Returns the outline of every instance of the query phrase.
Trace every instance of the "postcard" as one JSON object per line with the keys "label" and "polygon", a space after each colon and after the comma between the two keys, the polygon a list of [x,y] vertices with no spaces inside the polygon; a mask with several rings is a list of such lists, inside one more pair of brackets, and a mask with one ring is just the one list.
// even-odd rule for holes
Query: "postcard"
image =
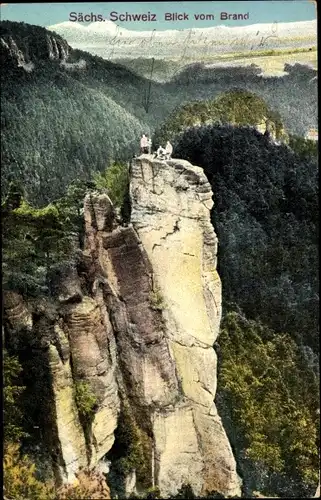
{"label": "postcard", "polygon": [[240,498],[320,497],[320,346],[319,341],[317,31],[316,3],[308,0],[10,3],[1,3],[1,170],[3,269],[4,499]]}

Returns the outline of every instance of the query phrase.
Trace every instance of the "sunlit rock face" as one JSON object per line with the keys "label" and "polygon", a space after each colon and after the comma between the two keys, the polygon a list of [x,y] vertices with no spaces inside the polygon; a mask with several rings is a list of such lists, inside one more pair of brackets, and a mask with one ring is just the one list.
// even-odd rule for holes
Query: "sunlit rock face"
{"label": "sunlit rock face", "polygon": [[216,490],[226,494],[239,494],[240,484],[236,471],[235,461],[225,432],[213,402],[216,390],[216,354],[212,347],[218,335],[221,316],[221,283],[216,268],[217,240],[210,218],[210,211],[213,205],[211,188],[201,168],[182,160],[158,161],[144,155],[134,161],[132,166],[130,191],[132,207],[131,218],[132,225],[150,262],[150,279],[153,289],[162,299],[163,335],[175,365],[179,393],[176,403],[172,405],[164,403],[152,412],[157,481],[163,494],[175,493],[182,483],[190,483],[196,493]]}
{"label": "sunlit rock face", "polygon": [[[115,441],[115,432],[122,416],[122,406],[125,402],[147,442],[144,458],[150,469],[149,484],[159,486],[163,498],[176,493],[184,484],[189,483],[197,495],[216,490],[225,495],[240,495],[240,484],[232,451],[214,403],[216,388],[216,356],[213,346],[218,334],[221,317],[221,283],[216,268],[217,238],[210,220],[210,211],[213,205],[211,188],[201,168],[182,160],[158,161],[144,154],[132,163],[130,175],[131,221],[126,227],[117,225],[114,208],[107,194],[96,192],[87,195],[84,201],[85,239],[77,263],[57,273],[53,288],[52,307],[45,301],[26,301],[19,294],[8,292],[5,297],[5,316],[11,332],[38,332],[35,340],[47,354],[51,385],[51,428],[46,430],[56,442],[60,458],[60,479],[65,482],[74,481],[80,468],[99,469]],[[85,424],[77,403],[77,384],[85,384],[95,398],[95,403],[89,424]],[[133,471],[126,489],[136,490],[135,479],[139,474]]]}

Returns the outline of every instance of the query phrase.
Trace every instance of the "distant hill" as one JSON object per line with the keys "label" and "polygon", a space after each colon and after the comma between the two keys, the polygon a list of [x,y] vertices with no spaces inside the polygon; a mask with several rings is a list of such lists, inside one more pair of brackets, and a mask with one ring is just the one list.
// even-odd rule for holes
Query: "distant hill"
{"label": "distant hill", "polygon": [[263,133],[267,128],[274,138],[282,141],[287,140],[287,136],[285,132],[280,114],[270,109],[262,98],[255,94],[241,89],[234,89],[221,94],[215,99],[192,102],[184,105],[174,110],[160,128],[156,130],[153,139],[156,147],[160,144],[164,143],[169,139],[173,140],[174,137],[186,129],[194,126],[214,123],[240,125],[251,125]]}
{"label": "distant hill", "polygon": [[2,97],[2,139],[1,143],[2,163],[2,190],[6,191],[9,180],[18,179],[23,182],[31,201],[44,204],[61,195],[66,186],[75,178],[88,179],[93,171],[105,169],[108,164],[117,159],[127,160],[137,149],[139,136],[149,131],[141,94],[145,81],[122,66],[105,61],[85,53],[74,52],[60,36],[52,34],[43,28],[19,23],[3,22],[1,28]]}

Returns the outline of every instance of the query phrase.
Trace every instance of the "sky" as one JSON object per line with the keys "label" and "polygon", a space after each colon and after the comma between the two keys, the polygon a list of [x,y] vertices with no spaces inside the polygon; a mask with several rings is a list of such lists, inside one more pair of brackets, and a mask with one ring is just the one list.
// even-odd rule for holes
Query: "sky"
{"label": "sky", "polygon": [[[257,0],[253,1],[193,1],[177,2],[173,1],[153,2],[91,2],[75,3],[71,2],[57,3],[33,3],[1,4],[0,10],[1,20],[21,21],[42,26],[48,26],[70,20],[70,13],[100,14],[106,19],[110,19],[110,12],[134,14],[156,14],[156,22],[130,21],[116,21],[119,26],[132,30],[145,30],[186,29],[199,27],[203,28],[218,25],[227,25],[231,26],[264,23],[305,21],[316,19],[316,10],[315,3],[310,0]],[[221,12],[249,14],[249,19],[243,20],[220,20]],[[185,13],[189,18],[181,21],[165,21],[165,13]],[[195,21],[194,14],[214,14],[214,20],[201,20]]]}

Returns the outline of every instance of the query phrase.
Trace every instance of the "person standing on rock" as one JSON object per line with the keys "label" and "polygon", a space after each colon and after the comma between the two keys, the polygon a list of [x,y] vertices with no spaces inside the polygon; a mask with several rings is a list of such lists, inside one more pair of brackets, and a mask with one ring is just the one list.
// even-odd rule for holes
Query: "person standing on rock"
{"label": "person standing on rock", "polygon": [[143,134],[140,141],[141,154],[145,154],[148,153],[148,139],[145,134]]}
{"label": "person standing on rock", "polygon": [[166,159],[170,159],[173,151],[173,147],[169,141],[167,141],[165,149],[166,153]]}
{"label": "person standing on rock", "polygon": [[150,156],[152,149],[152,142],[151,138],[148,138],[148,153]]}

